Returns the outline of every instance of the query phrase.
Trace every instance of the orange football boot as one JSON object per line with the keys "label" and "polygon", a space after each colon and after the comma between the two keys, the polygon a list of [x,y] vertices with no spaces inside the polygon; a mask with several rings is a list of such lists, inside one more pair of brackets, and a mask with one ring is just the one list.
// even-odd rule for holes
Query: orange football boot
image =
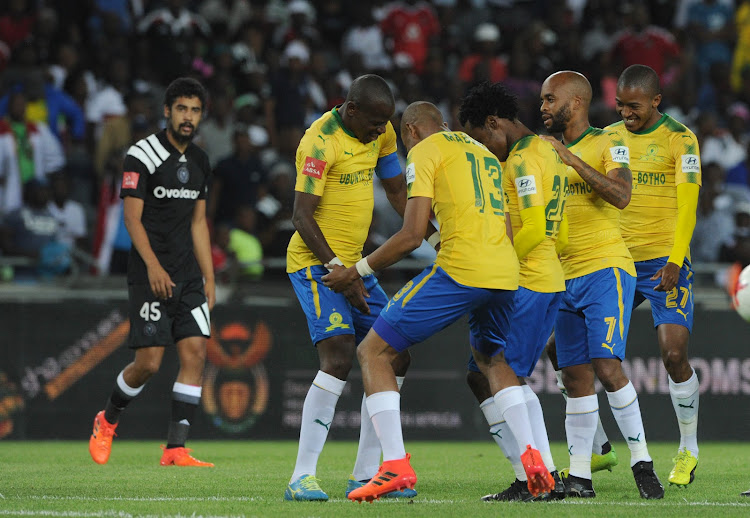
{"label": "orange football boot", "polygon": [[527,483],[529,491],[534,498],[543,493],[549,493],[555,488],[555,482],[553,477],[549,472],[544,463],[538,450],[534,449],[528,444],[526,450],[520,457],[527,476]]}
{"label": "orange football boot", "polygon": [[160,463],[163,466],[175,465],[176,466],[214,467],[214,463],[204,462],[196,459],[190,455],[191,449],[182,447],[166,449],[165,445],[161,445],[163,453]]}
{"label": "orange football boot", "polygon": [[89,451],[92,458],[97,464],[106,464],[110,456],[113,436],[116,436],[115,430],[118,423],[112,424],[107,421],[104,416],[104,409],[96,414],[93,425],[93,429],[89,443]]}
{"label": "orange football boot", "polygon": [[401,491],[407,488],[412,489],[417,481],[416,475],[410,464],[410,454],[407,453],[404,458],[390,461],[384,461],[380,467],[376,475],[366,484],[350,492],[348,498],[351,500],[359,502],[366,501],[371,502],[381,496],[394,491]]}

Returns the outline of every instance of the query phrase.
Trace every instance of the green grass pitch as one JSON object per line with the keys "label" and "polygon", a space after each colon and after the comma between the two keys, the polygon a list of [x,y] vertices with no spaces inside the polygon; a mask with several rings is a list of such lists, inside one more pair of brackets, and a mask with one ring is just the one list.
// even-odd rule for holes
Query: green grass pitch
{"label": "green grass pitch", "polygon": [[[95,465],[89,458],[86,442],[0,442],[0,516],[97,517],[161,516],[180,517],[218,516],[349,517],[481,517],[486,516],[521,517],[552,516],[556,518],[592,516],[629,517],[750,516],[750,498],[738,496],[750,487],[750,443],[702,443],[700,461],[695,482],[685,490],[667,486],[664,501],[641,501],[628,466],[629,453],[624,443],[614,443],[621,462],[613,471],[594,474],[597,497],[592,500],[568,500],[551,503],[483,503],[478,497],[504,488],[514,479],[509,465],[493,442],[406,442],[418,477],[418,497],[411,501],[382,500],[369,504],[358,504],[344,499],[344,490],[356,452],[355,442],[328,442],[319,461],[318,477],[331,498],[328,503],[286,502],[281,498],[293,468],[296,451],[295,442],[192,441],[195,457],[216,463],[216,468],[159,467],[160,450],[157,441],[138,442],[115,439],[112,456],[106,466]],[[649,446],[660,478],[665,485],[676,445],[650,442]],[[552,452],[560,467],[567,466],[565,445],[556,442]]]}

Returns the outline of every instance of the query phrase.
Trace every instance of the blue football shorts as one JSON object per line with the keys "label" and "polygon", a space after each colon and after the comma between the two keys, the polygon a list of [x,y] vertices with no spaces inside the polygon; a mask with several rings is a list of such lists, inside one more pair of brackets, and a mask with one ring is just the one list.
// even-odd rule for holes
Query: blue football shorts
{"label": "blue football shorts", "polygon": [[617,358],[622,361],[625,356],[627,337],[632,310],[636,279],[620,268],[607,268],[587,275],[567,280],[566,288],[555,323],[555,336],[558,364],[559,368],[589,363],[592,358]]}
{"label": "blue football shorts", "polygon": [[407,283],[387,304],[373,326],[373,330],[394,349],[402,351],[414,344],[424,340],[453,323],[465,314],[469,313],[470,346],[491,357],[504,349],[510,327],[510,319],[513,312],[515,290],[490,289],[465,286],[455,282],[438,264],[433,264]]}
{"label": "blue football shorts", "polygon": [[[505,360],[518,377],[527,377],[531,375],[546,345],[548,339],[551,334],[564,292],[550,293],[540,293],[520,287],[515,296],[515,308],[512,318],[509,336],[504,352]],[[474,372],[480,372],[472,354],[468,361],[467,369]]]}
{"label": "blue football shorts", "polygon": [[363,339],[388,301],[387,296],[374,275],[367,276],[362,279],[370,297],[365,299],[370,309],[370,314],[364,314],[350,304],[343,294],[332,291],[322,283],[321,277],[327,274],[328,270],[323,265],[313,265],[288,274],[307,320],[309,332],[312,341],[314,345],[322,340],[338,335],[353,334],[357,344]]}
{"label": "blue football shorts", "polygon": [[646,298],[650,301],[654,327],[667,323],[682,325],[692,332],[694,307],[692,286],[693,272],[690,262],[686,260],[681,268],[677,286],[669,292],[655,291],[654,287],[658,285],[660,280],[652,281],[651,277],[660,269],[666,265],[668,257],[636,262],[637,281],[633,308],[638,307]]}

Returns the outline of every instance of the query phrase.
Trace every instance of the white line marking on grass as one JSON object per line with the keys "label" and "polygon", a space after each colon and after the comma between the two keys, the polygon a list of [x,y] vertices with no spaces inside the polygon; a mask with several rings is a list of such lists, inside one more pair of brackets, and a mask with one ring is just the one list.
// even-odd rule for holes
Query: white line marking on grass
{"label": "white line marking on grass", "polygon": [[135,515],[122,511],[109,511],[87,512],[65,511],[43,510],[0,510],[0,516],[4,515],[21,516],[46,516],[66,518],[135,518],[136,516],[140,518],[244,518],[245,515],[204,515],[192,514],[188,515],[184,514],[168,515],[161,514]]}
{"label": "white line marking on grass", "polygon": [[65,496],[45,495],[35,495],[31,496],[19,497],[19,499],[38,500],[54,500],[87,501],[121,501],[154,502],[255,502],[270,501],[273,499],[267,499],[255,497],[222,497],[218,496],[200,497],[124,497],[120,496],[110,497]]}

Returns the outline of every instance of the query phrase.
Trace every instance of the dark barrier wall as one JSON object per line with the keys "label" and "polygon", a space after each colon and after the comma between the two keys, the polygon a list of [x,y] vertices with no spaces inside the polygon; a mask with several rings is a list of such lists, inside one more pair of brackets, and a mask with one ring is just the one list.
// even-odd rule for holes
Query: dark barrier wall
{"label": "dark barrier wall", "polygon": [[[94,414],[103,407],[119,371],[133,358],[126,342],[128,327],[125,301],[90,302],[69,299],[58,303],[0,303],[0,437],[8,439],[85,439],[89,435]],[[220,305],[215,309],[201,413],[190,434],[194,438],[297,439],[303,400],[317,369],[316,355],[310,343],[303,315],[287,286],[272,290],[273,295],[248,297],[237,303]],[[488,428],[464,380],[468,352],[466,323],[461,321],[413,349],[412,367],[402,391],[402,417],[406,439],[486,439]],[[750,359],[748,353],[750,327],[731,311],[697,311],[694,334],[691,341],[692,362],[701,380],[699,437],[708,440],[746,440],[750,418]],[[638,392],[649,440],[677,440],[677,426],[669,396],[667,376],[661,365],[649,311],[635,311],[631,325],[626,368]],[[166,353],[162,368],[122,417],[118,436],[129,439],[165,437],[169,413],[171,387],[178,369],[174,348]],[[543,357],[529,383],[542,399],[551,440],[564,440],[564,404],[548,361]],[[362,390],[360,371],[355,369],[339,402],[330,437],[337,439],[357,439]],[[600,389],[601,416],[611,437],[620,437],[604,396]]]}

